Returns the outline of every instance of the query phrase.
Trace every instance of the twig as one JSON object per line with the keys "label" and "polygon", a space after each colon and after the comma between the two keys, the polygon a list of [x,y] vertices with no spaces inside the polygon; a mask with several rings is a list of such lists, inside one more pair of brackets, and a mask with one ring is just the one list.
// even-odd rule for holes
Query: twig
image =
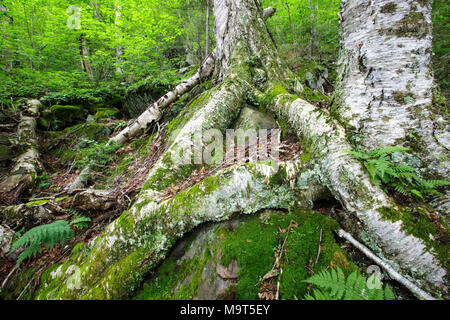
{"label": "twig", "polygon": [[340,237],[345,239],[357,248],[363,253],[386,271],[390,277],[406,287],[417,297],[420,299],[431,300],[436,300],[436,299],[404,277],[395,270],[387,263],[374,254],[372,251],[352,237],[349,233],[341,229],[336,232]]}
{"label": "twig", "polygon": [[316,265],[319,259],[319,258],[321,251],[322,234],[322,229],[320,229],[320,235],[318,249],[317,255],[314,265]]}
{"label": "twig", "polygon": [[6,284],[8,280],[14,272],[18,267],[20,265],[16,264],[12,270],[10,272],[5,279],[2,284],[1,289],[3,289]]}

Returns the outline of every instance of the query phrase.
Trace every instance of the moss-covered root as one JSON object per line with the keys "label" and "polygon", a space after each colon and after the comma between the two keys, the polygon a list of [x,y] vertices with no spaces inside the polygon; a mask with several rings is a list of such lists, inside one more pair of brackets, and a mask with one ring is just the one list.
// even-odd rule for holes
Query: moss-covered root
{"label": "moss-covered root", "polygon": [[[196,229],[177,243],[171,253],[158,268],[153,271],[135,297],[140,300],[181,299],[221,299],[256,300],[264,281],[260,281],[273,266],[275,249],[284,244],[284,252],[280,261],[284,272],[273,280],[280,281],[279,293],[281,300],[303,298],[308,290],[308,283],[303,281],[310,277],[311,271],[304,267],[310,265],[310,259],[317,256],[319,241],[321,250],[317,262],[313,267],[315,272],[332,267],[340,267],[347,274],[358,269],[352,262],[349,256],[335,241],[333,231],[339,229],[339,225],[329,217],[308,209],[293,208],[289,212],[267,209],[250,216],[239,215],[223,223],[206,224]],[[290,233],[280,232],[280,228],[285,230],[291,226]]]}
{"label": "moss-covered root", "polygon": [[298,192],[291,188],[291,179],[298,180],[292,185],[300,187],[308,180],[308,172],[303,172],[299,163],[281,163],[279,169],[268,163],[249,163],[242,165],[230,167],[204,180],[170,199],[163,202],[156,202],[147,192],[142,192],[133,206],[105,229],[101,235],[86,245],[80,244],[75,247],[72,258],[60,265],[55,265],[43,274],[36,298],[41,299],[115,299],[129,297],[138,286],[145,275],[165,257],[169,248],[184,234],[200,224],[209,221],[222,221],[239,212],[250,214],[265,208],[286,208],[297,203],[310,204],[310,195],[318,196],[321,192],[303,192],[299,198]]}
{"label": "moss-covered root", "polygon": [[190,103],[175,120],[170,123],[168,127],[169,146],[161,157],[149,172],[147,178],[144,188],[152,190],[156,192],[161,191],[188,178],[193,170],[198,166],[193,155],[194,140],[193,139],[197,133],[202,133],[209,129],[215,129],[222,132],[231,127],[238,116],[248,87],[244,81],[240,81],[237,77],[230,76],[220,85],[204,93]]}
{"label": "moss-covered root", "polygon": [[38,144],[36,134],[36,120],[39,110],[41,104],[39,100],[28,100],[22,108],[21,113],[21,119],[17,129],[17,137],[19,144],[23,147],[24,151],[18,158],[15,165],[11,170],[11,174],[0,183],[0,193],[6,193],[14,190],[32,187],[35,181],[37,169],[39,165],[39,161]]}
{"label": "moss-covered root", "polygon": [[[411,277],[419,284],[431,290],[443,291],[448,284],[447,272],[448,254],[442,254],[437,241],[429,241],[436,233],[420,225],[415,228],[408,227],[411,223],[403,220],[407,217],[380,188],[371,183],[369,175],[358,161],[343,151],[352,149],[346,138],[344,128],[331,118],[326,110],[319,109],[301,99],[289,94],[281,94],[276,96],[270,108],[292,126],[301,140],[311,148],[311,164],[315,169],[318,179],[329,188],[332,193],[343,205],[347,212],[339,215],[345,219],[347,231],[349,230],[367,245],[388,259],[397,270],[401,270],[403,274]],[[384,214],[386,208],[391,209],[398,214],[391,215]],[[415,230],[428,230],[421,235]]]}

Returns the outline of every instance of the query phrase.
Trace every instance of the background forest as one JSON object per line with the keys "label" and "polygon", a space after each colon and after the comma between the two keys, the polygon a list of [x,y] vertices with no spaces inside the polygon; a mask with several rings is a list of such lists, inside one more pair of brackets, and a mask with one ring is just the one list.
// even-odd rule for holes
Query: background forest
{"label": "background forest", "polygon": [[[176,84],[190,69],[194,70],[206,56],[206,46],[214,47],[213,19],[210,15],[208,26],[210,31],[206,40],[207,0],[175,0],[170,2],[159,0],[103,0],[91,1],[43,0],[10,0],[0,2],[0,55],[0,102],[3,109],[9,107],[22,97],[41,98],[49,104],[60,103],[88,102],[110,101],[142,86],[157,94]],[[339,0],[295,0],[277,1],[263,0],[263,7],[272,6],[277,7],[277,14],[268,23],[273,36],[290,68],[312,89],[318,89],[327,95],[332,91],[338,50]],[[445,0],[434,1],[434,29],[435,75],[445,96],[449,97],[450,87],[447,64],[450,58],[448,43],[449,8]],[[124,108],[125,115],[135,116],[135,111]]]}

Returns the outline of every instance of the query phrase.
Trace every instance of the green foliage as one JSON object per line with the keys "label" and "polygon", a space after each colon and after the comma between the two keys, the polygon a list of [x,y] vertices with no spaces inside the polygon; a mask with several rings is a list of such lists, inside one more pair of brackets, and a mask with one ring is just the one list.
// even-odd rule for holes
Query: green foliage
{"label": "green foliage", "polygon": [[313,295],[306,295],[305,300],[394,300],[395,296],[387,284],[383,290],[381,282],[371,288],[367,285],[368,280],[357,271],[355,271],[346,278],[342,270],[338,266],[337,269],[326,270],[322,270],[303,282],[311,283],[314,285],[319,287],[319,289],[312,289]]}
{"label": "green foliage", "polygon": [[395,163],[391,155],[397,152],[405,152],[411,150],[408,148],[396,146],[368,151],[350,151],[346,150],[345,152],[350,154],[362,161],[370,175],[371,181],[375,184],[382,187],[386,191],[390,189],[394,190],[408,197],[412,197],[423,200],[424,196],[434,194],[441,195],[436,188],[450,184],[450,181],[440,180],[426,180],[422,178],[418,170],[405,164]]}
{"label": "green foliage", "polygon": [[37,180],[36,187],[39,189],[47,189],[53,185],[53,181],[51,180],[53,176],[54,175],[48,175],[47,172],[43,172],[42,174],[37,176]]}
{"label": "green foliage", "polygon": [[80,217],[77,217],[70,222],[70,225],[73,226],[78,229],[84,229],[89,227],[89,222],[91,222],[91,218],[82,216],[78,216]]}
{"label": "green foliage", "polygon": [[18,256],[17,265],[26,259],[30,258],[41,252],[44,245],[47,250],[55,247],[59,244],[63,245],[74,237],[74,233],[67,221],[63,220],[59,220],[52,223],[35,227],[29,230],[18,239],[13,245],[10,252],[11,253],[19,248],[23,247],[26,249]]}
{"label": "green foliage", "polygon": [[100,169],[104,168],[107,164],[113,161],[115,153],[120,146],[115,143],[108,144],[107,142],[99,143],[96,140],[82,139],[80,143],[77,147],[80,149],[80,160],[78,160],[76,166],[78,169],[82,169],[89,164],[93,170]]}
{"label": "green foliage", "polygon": [[450,62],[450,7],[447,0],[435,0],[433,3],[432,19],[433,17],[433,51],[434,53],[432,57],[433,63],[433,69],[435,77],[447,101],[450,101],[450,72],[448,66]]}
{"label": "green foliage", "polygon": [[299,225],[290,231],[284,248],[285,252],[283,273],[280,279],[280,295],[282,299],[292,299],[296,296],[301,298],[307,291],[307,284],[301,281],[311,276],[307,268],[309,260],[316,257],[320,236],[320,232],[322,228],[321,254],[315,269],[323,269],[332,266],[339,266],[348,273],[357,269],[345,253],[335,242],[332,231],[339,227],[334,221],[317,212],[300,210],[297,212],[286,215],[280,214],[272,214],[267,220],[263,220],[258,217],[251,218],[234,230],[221,241],[222,251],[221,265],[228,266],[232,259],[236,259],[240,270],[238,274],[240,278],[237,284],[237,299],[258,299],[259,288],[261,284],[259,280],[268,272],[273,265],[276,250],[280,248],[286,237],[286,233],[279,233],[280,229],[288,227],[293,219]]}
{"label": "green foliage", "polygon": [[70,225],[80,230],[85,229],[89,227],[89,222],[91,222],[91,218],[87,217],[84,216],[77,211],[69,209],[68,212],[72,219],[70,223]]}

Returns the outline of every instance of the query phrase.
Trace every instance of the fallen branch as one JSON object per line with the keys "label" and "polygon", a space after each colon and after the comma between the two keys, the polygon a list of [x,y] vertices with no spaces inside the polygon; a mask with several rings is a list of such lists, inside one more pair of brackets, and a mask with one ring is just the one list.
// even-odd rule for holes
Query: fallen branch
{"label": "fallen branch", "polygon": [[375,255],[372,251],[352,237],[353,236],[341,229],[336,232],[340,237],[345,239],[358,249],[370,259],[374,261],[375,263],[381,267],[388,273],[391,278],[397,281],[404,286],[410,290],[414,295],[420,299],[431,300],[436,300],[436,299],[420,288],[404,277],[396,271],[387,263]]}
{"label": "fallen branch", "polygon": [[17,129],[17,137],[19,142],[25,147],[25,151],[18,157],[15,165],[11,170],[11,174],[4,179],[0,184],[0,192],[3,203],[12,204],[24,189],[30,188],[34,185],[37,174],[37,169],[39,166],[39,153],[37,148],[38,144],[36,133],[36,118],[38,114],[41,103],[37,100],[28,100],[24,106],[20,117],[21,119]]}

